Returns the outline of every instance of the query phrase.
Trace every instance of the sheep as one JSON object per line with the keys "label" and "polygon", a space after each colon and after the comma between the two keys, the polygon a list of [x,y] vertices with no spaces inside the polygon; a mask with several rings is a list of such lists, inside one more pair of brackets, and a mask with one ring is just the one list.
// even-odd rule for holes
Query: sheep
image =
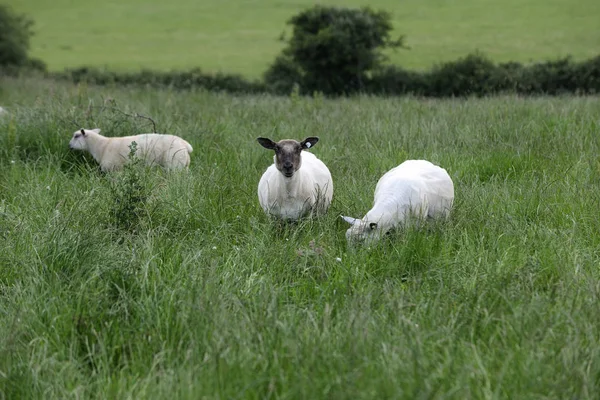
{"label": "sheep", "polygon": [[121,169],[127,161],[130,153],[130,144],[135,141],[137,145],[136,155],[145,161],[146,165],[159,165],[169,169],[180,169],[189,167],[190,159],[190,154],[193,150],[192,146],[185,140],[177,136],[151,133],[122,137],[106,137],[100,134],[101,129],[80,129],[74,133],[69,145],[71,149],[88,151],[100,165],[103,172],[112,171]]}
{"label": "sheep", "polygon": [[274,162],[263,174],[258,185],[258,196],[260,205],[267,214],[279,219],[289,221],[295,221],[310,214],[319,215],[325,214],[330,205],[333,194],[333,184],[330,172],[326,165],[313,154],[307,151],[302,151],[313,147],[318,141],[319,137],[309,137],[300,142],[288,139],[275,142],[270,139],[261,137],[256,139],[265,149],[275,150]]}
{"label": "sheep", "polygon": [[0,106],[0,117],[7,115],[8,115],[8,111],[4,108]]}
{"label": "sheep", "polygon": [[446,170],[425,160],[407,160],[383,175],[378,182],[375,189],[373,208],[361,219],[342,216],[344,220],[352,225],[346,232],[346,238],[349,244],[361,242],[372,243],[376,241],[392,229],[406,225],[412,217],[419,221],[426,218],[439,219],[448,217],[454,200],[454,185]]}

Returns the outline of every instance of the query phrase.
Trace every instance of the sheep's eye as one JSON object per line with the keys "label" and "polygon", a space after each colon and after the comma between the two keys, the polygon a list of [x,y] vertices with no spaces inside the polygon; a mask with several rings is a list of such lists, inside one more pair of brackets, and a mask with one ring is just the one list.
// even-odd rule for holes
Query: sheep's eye
{"label": "sheep's eye", "polygon": [[82,135],[78,134],[74,134],[76,135],[73,137],[78,138]]}

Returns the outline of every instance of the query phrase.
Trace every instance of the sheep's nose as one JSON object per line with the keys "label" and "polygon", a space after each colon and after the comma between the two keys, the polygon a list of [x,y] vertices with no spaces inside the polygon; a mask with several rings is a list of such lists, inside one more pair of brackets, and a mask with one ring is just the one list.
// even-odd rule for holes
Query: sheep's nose
{"label": "sheep's nose", "polygon": [[292,169],[293,165],[291,162],[285,162],[283,165],[284,169],[288,170]]}

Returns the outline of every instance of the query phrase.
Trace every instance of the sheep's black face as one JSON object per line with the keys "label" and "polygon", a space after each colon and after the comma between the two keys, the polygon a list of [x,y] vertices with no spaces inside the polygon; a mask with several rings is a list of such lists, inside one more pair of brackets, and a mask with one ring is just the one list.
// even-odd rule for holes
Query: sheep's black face
{"label": "sheep's black face", "polygon": [[278,170],[286,177],[291,178],[296,171],[301,167],[301,154],[302,148],[299,142],[292,140],[285,140],[278,142],[274,149],[275,153],[275,163]]}
{"label": "sheep's black face", "polygon": [[315,137],[310,137],[300,142],[293,140],[283,140],[276,142],[266,138],[257,138],[258,142],[264,147],[275,151],[275,164],[277,169],[287,178],[291,178],[294,174],[301,166],[302,161],[301,154],[302,150],[307,149],[316,144],[319,139]]}

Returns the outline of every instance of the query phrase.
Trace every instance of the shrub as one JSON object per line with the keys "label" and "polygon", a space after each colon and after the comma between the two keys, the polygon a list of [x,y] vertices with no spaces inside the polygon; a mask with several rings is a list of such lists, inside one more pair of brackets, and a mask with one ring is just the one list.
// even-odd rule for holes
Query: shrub
{"label": "shrub", "polygon": [[428,94],[441,97],[473,95],[486,95],[499,90],[498,85],[494,79],[499,75],[496,65],[483,55],[477,54],[471,54],[456,61],[448,62],[442,64],[436,67],[428,74],[427,79],[429,83]]}
{"label": "shrub", "polygon": [[516,92],[518,83],[523,73],[525,67],[521,64],[517,62],[509,62],[505,63],[500,63],[496,69],[493,81],[500,91],[507,92]]}
{"label": "shrub", "polygon": [[0,5],[0,66],[5,73],[13,73],[17,72],[19,68],[27,68],[32,69],[45,70],[46,66],[41,60],[34,59],[30,59],[28,55],[30,39],[33,34],[32,27],[34,22],[24,15],[15,13],[12,9],[5,5]]}
{"label": "shrub", "polygon": [[289,55],[281,55],[276,58],[274,62],[264,74],[264,79],[266,87],[271,93],[280,94],[290,94],[295,87],[299,87],[303,80],[302,72],[300,68]]}
{"label": "shrub", "polygon": [[402,47],[402,39],[391,40],[392,23],[390,14],[384,11],[374,11],[370,8],[352,9],[333,7],[315,6],[295,16],[287,22],[293,26],[292,36],[283,52],[265,74],[266,83],[275,89],[292,87],[299,80],[302,93],[311,93],[318,91],[328,94],[343,94],[362,90],[366,87],[369,72],[381,67],[384,57],[382,49]]}
{"label": "shrub", "polygon": [[[568,58],[527,65],[514,62],[495,64],[483,55],[476,53],[454,61],[444,63],[427,72],[411,71],[393,65],[378,66],[363,78],[360,92],[379,95],[413,95],[431,97],[466,96],[482,96],[503,93],[516,93],[526,95],[554,95],[563,93],[586,94],[600,93],[600,56],[577,63]],[[57,79],[101,85],[129,85],[159,87],[169,87],[182,90],[198,88],[214,91],[224,91],[232,93],[264,93],[287,94],[299,89],[302,94],[320,92],[328,94],[347,94],[351,92],[336,93],[328,92],[332,86],[318,86],[315,82],[309,85],[307,75],[289,55],[280,55],[265,74],[265,82],[251,81],[237,75],[218,74],[214,75],[204,73],[197,69],[186,71],[160,72],[147,70],[133,73],[122,73],[94,68],[82,67],[48,75]]]}
{"label": "shrub", "polygon": [[475,53],[455,61],[444,63],[425,73],[409,71],[393,66],[387,66],[374,72],[365,91],[374,94],[397,95],[410,94],[431,97],[467,96],[482,96],[503,93],[517,93],[527,95],[589,94],[600,93],[600,56],[581,62],[574,62],[568,58],[526,65],[514,62],[495,64],[483,55]]}
{"label": "shrub", "polygon": [[183,89],[203,88],[214,91],[224,91],[234,93],[259,93],[267,91],[263,82],[250,81],[238,75],[226,74],[207,74],[198,69],[194,69],[187,71],[177,71],[165,72],[145,70],[129,73],[122,73],[90,67],[81,67],[50,74],[54,79],[66,80],[76,83],[84,82],[99,85],[127,85],[157,87],[170,87],[178,89]]}
{"label": "shrub", "polygon": [[532,65],[524,68],[522,76],[519,78],[516,90],[520,93],[525,94],[543,94],[554,95],[568,93],[592,94],[600,92],[600,56],[591,59],[577,63],[568,58],[538,63]]}
{"label": "shrub", "polygon": [[409,71],[397,66],[385,66],[373,72],[372,76],[369,80],[364,92],[380,95],[404,95],[408,94],[415,95],[426,95],[428,88],[428,83],[424,74],[416,71]]}
{"label": "shrub", "polygon": [[137,149],[137,144],[134,140],[130,146],[129,160],[124,166],[123,171],[115,176],[114,180],[111,185],[111,189],[114,205],[111,210],[114,223],[116,227],[129,231],[135,231],[141,218],[144,214],[146,201],[149,195],[149,190],[146,176],[145,174],[146,170],[141,159],[136,155]]}
{"label": "shrub", "polygon": [[576,77],[577,87],[581,93],[600,94],[600,55],[590,59],[579,63],[574,72]]}
{"label": "shrub", "polygon": [[574,86],[575,82],[571,82],[572,77],[570,71],[571,67],[571,63],[568,57],[560,60],[537,63],[525,68],[518,82],[517,87],[518,92],[526,94],[558,94],[567,91]]}
{"label": "shrub", "polygon": [[27,60],[27,54],[29,47],[29,43],[32,32],[31,27],[33,23],[30,19],[23,15],[15,14],[9,6],[0,5],[0,65],[4,66],[9,65],[23,65]]}

